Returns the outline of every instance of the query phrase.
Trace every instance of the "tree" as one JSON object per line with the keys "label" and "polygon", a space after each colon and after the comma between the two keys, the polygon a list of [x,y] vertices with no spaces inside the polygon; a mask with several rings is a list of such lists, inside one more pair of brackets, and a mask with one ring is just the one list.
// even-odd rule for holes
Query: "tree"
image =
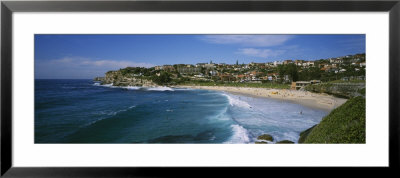
{"label": "tree", "polygon": [[283,65],[279,65],[278,67],[278,71],[279,75],[283,77],[283,76],[288,75],[289,75],[289,78],[293,81],[297,81],[299,77],[298,72],[297,66],[295,64],[291,63],[292,64]]}
{"label": "tree", "polygon": [[160,76],[155,75],[155,76],[152,77],[152,81],[159,85],[163,85],[167,84],[172,81],[171,74],[170,74],[167,72],[162,72],[161,71]]}
{"label": "tree", "polygon": [[288,64],[287,67],[287,73],[290,77],[292,81],[297,81],[298,79],[298,70],[296,65],[292,63],[290,64]]}

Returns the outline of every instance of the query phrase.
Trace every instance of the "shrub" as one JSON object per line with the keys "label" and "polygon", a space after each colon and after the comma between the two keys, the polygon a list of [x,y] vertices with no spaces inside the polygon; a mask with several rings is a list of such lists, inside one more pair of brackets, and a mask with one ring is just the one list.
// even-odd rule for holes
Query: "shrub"
{"label": "shrub", "polygon": [[317,124],[308,129],[300,133],[300,137],[298,141],[298,143],[303,143],[309,134],[311,133],[312,129],[316,127],[317,125]]}
{"label": "shrub", "polygon": [[352,98],[345,103],[341,106],[333,110],[328,116],[324,117],[320,123],[312,129],[310,133],[305,137],[304,143],[365,143],[366,136],[365,109],[365,98],[361,96]]}

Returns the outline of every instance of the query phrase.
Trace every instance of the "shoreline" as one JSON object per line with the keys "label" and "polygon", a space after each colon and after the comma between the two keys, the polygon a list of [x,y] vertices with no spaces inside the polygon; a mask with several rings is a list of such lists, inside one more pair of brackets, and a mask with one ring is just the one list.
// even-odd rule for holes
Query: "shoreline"
{"label": "shoreline", "polygon": [[262,98],[267,98],[280,100],[287,101],[302,105],[308,107],[319,109],[329,112],[338,107],[347,101],[347,99],[341,98],[326,94],[313,93],[308,91],[303,91],[284,89],[255,88],[243,87],[236,87],[214,86],[198,86],[180,85],[176,87],[185,88],[200,89],[221,91],[228,92],[234,94],[245,95],[253,97]]}

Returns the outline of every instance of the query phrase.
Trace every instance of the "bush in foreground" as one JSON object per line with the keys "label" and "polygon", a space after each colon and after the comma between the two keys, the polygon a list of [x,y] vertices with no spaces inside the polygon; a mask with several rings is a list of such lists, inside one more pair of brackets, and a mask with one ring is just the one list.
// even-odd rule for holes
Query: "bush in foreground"
{"label": "bush in foreground", "polygon": [[[366,135],[365,116],[366,118],[365,107],[365,98],[361,96],[352,98],[345,103],[341,106],[333,110],[328,116],[324,117],[320,123],[311,130],[305,138],[303,135],[304,143],[365,143]],[[303,140],[299,140],[299,143],[301,143]]]}

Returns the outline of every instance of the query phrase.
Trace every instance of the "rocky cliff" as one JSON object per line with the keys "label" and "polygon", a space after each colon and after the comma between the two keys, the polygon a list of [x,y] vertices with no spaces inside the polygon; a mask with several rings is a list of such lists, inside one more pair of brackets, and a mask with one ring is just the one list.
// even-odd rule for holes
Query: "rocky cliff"
{"label": "rocky cliff", "polygon": [[364,89],[365,89],[365,83],[323,83],[325,84],[311,85],[307,86],[306,85],[305,90],[313,92],[330,94],[341,97],[348,98],[354,97],[361,96],[360,91]]}
{"label": "rocky cliff", "polygon": [[105,77],[97,77],[93,80],[98,81],[100,81],[102,85],[107,84],[113,84],[113,86],[142,86],[146,87],[151,86],[157,86],[151,79],[141,76],[135,76],[131,74],[127,74],[123,75],[120,70],[116,71],[110,71],[105,74]]}

